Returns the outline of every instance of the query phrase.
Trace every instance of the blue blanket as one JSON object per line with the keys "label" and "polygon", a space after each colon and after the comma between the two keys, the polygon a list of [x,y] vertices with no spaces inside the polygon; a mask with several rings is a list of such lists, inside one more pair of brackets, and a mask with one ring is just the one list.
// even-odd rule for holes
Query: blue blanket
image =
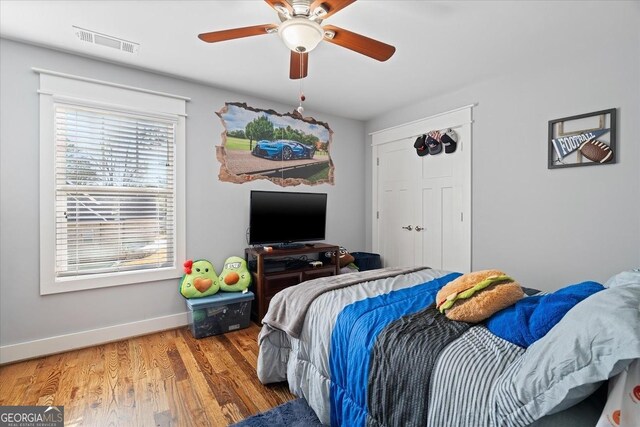
{"label": "blue blanket", "polygon": [[371,351],[381,331],[392,322],[404,316],[418,312],[434,302],[436,294],[443,286],[461,275],[460,273],[452,273],[423,284],[356,302],[345,307],[338,316],[332,333],[329,360],[331,376],[330,400],[331,404],[331,425],[364,426],[367,418],[367,390]]}
{"label": "blue blanket", "polygon": [[604,288],[601,284],[589,281],[565,287],[553,293],[539,296],[530,296],[522,299],[515,304],[494,314],[486,323],[487,328],[495,335],[521,347],[526,348],[545,335],[555,325],[559,322],[569,310],[582,300]]}

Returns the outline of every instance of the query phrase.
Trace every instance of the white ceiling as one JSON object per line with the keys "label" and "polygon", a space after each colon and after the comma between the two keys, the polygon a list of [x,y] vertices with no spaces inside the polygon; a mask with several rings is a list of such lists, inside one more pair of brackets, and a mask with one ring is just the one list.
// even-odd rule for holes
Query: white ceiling
{"label": "white ceiling", "polygon": [[[310,53],[309,76],[304,80],[305,108],[361,120],[368,120],[391,109],[454,90],[459,87],[507,73],[515,73],[592,56],[600,49],[612,48],[611,43],[598,28],[616,27],[609,10],[616,5],[609,1],[428,1],[360,0],[328,18],[326,22],[393,45],[398,49],[388,62],[379,62],[330,43],[322,43]],[[277,35],[258,36],[211,44],[200,41],[197,37],[199,33],[246,26],[279,22],[275,12],[262,0],[191,1],[15,1],[1,0],[0,5],[0,36],[16,39],[201,82],[223,88],[297,106],[299,83],[288,78],[289,54]],[[138,43],[141,47],[135,55],[80,41],[74,34],[73,25]]]}

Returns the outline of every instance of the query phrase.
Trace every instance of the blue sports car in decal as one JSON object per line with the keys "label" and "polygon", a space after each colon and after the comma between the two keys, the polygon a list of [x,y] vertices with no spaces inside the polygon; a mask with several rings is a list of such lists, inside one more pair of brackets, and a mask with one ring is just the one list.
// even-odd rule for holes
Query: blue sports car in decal
{"label": "blue sports car in decal", "polygon": [[278,140],[274,141],[260,140],[251,152],[255,156],[276,160],[307,159],[313,158],[315,151],[315,147],[302,144],[296,141],[288,140]]}

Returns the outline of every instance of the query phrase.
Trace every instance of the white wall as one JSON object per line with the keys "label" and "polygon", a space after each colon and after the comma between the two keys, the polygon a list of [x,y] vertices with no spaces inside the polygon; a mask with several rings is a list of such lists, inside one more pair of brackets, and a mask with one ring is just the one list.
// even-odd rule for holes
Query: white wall
{"label": "white wall", "polygon": [[187,257],[211,259],[219,273],[223,262],[230,255],[243,255],[248,217],[249,192],[253,189],[328,192],[327,241],[342,245],[352,250],[363,250],[365,242],[365,226],[358,214],[365,211],[364,188],[365,123],[311,111],[305,113],[327,123],[334,132],[331,153],[335,166],[335,185],[303,186],[283,188],[264,180],[240,185],[218,181],[219,164],[214,153],[224,127],[215,113],[227,102],[246,102],[251,106],[284,112],[293,111],[296,92],[292,91],[292,105],[284,105],[195,83],[2,39],[0,43],[0,204],[0,347],[183,313],[187,310],[178,290],[178,280],[165,281],[43,296],[39,295],[39,205],[38,190],[39,174],[38,75],[30,69],[36,67],[190,97],[187,107]]}
{"label": "white wall", "polygon": [[[507,272],[527,286],[550,290],[586,279],[603,281],[618,271],[640,266],[640,9],[636,3],[611,8],[607,20],[594,16],[585,24],[584,31],[598,31],[606,48],[594,50],[592,57],[574,57],[566,51],[562,63],[535,64],[524,67],[515,64],[501,76],[396,110],[367,122],[368,133],[477,102],[474,110],[472,168],[472,269],[500,268]],[[547,134],[550,120],[610,108],[618,108],[618,164],[549,170],[547,166]],[[367,231],[371,225],[371,198],[367,196]],[[473,67],[460,57],[447,66]],[[371,177],[370,147],[365,172]],[[367,247],[371,248],[371,234],[368,232]]]}

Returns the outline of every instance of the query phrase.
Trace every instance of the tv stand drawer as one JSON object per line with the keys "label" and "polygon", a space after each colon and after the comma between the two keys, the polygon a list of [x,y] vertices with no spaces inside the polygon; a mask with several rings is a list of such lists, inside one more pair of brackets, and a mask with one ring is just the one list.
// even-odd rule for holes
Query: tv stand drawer
{"label": "tv stand drawer", "polygon": [[305,270],[302,274],[302,281],[312,280],[313,279],[335,275],[335,266],[331,265],[332,266],[326,267],[314,268],[309,270]]}
{"label": "tv stand drawer", "polygon": [[291,286],[297,285],[303,281],[302,272],[296,272],[288,273],[285,272],[281,273],[271,273],[264,276],[264,281],[263,288],[266,296],[273,296],[278,292]]}

